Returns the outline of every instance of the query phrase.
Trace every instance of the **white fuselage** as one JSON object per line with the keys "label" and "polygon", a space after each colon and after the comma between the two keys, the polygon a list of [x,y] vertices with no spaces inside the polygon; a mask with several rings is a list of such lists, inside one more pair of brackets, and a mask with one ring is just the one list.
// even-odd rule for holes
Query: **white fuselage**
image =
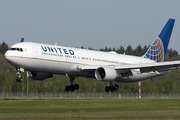
{"label": "white fuselage", "polygon": [[[116,66],[130,64],[149,63],[156,62],[151,60],[140,57],[119,54],[113,53],[96,51],[92,50],[88,50],[75,48],[61,46],[45,44],[36,43],[28,42],[22,42],[14,45],[10,48],[22,48],[22,51],[18,50],[8,50],[5,55],[5,57],[10,64],[17,68],[22,68],[28,71],[41,72],[55,74],[61,74],[65,75],[65,74],[74,76],[78,76],[95,78],[94,74],[90,73],[90,74],[82,72],[77,69],[77,67],[82,66],[91,65],[91,66],[95,65],[102,66]],[[137,69],[135,70],[131,70],[133,74],[133,76],[125,77],[120,78],[122,79],[118,79],[115,81],[128,82],[132,82],[139,81],[151,78],[158,76],[163,74],[161,74],[156,72],[142,73]],[[162,73],[165,74],[167,73]]]}

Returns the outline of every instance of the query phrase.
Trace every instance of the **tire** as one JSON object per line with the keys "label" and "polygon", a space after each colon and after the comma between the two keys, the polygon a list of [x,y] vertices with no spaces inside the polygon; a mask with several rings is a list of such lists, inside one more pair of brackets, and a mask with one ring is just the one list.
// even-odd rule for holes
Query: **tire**
{"label": "tire", "polygon": [[110,90],[108,86],[106,86],[105,89],[106,92],[110,92],[108,91]]}
{"label": "tire", "polygon": [[22,82],[23,80],[23,78],[21,76],[19,79],[19,82]]}
{"label": "tire", "polygon": [[65,89],[67,92],[70,90],[70,86],[66,86]]}
{"label": "tire", "polygon": [[16,82],[19,82],[19,77],[17,77],[16,80]]}
{"label": "tire", "polygon": [[115,90],[115,86],[111,86],[110,89],[111,92],[114,92]]}
{"label": "tire", "polygon": [[75,86],[73,85],[70,86],[71,92],[73,92],[75,90]]}
{"label": "tire", "polygon": [[79,89],[79,85],[77,84],[75,84],[75,90],[78,90]]}

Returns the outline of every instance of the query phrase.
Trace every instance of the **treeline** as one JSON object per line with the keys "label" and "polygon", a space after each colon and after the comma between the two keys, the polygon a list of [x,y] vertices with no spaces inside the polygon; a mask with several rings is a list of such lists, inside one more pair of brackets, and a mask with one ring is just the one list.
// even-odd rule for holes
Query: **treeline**
{"label": "treeline", "polygon": [[[110,51],[114,51],[119,54],[133,55],[136,56],[143,56],[149,48],[151,46],[146,46],[146,45],[143,47],[140,46],[142,45],[138,45],[134,50],[131,45],[128,45],[127,48],[125,48],[122,46],[121,46],[118,48],[113,48],[109,47],[109,49],[107,46],[104,48],[99,49],[99,51],[109,52]],[[172,49],[171,47],[169,50],[168,48],[166,55],[165,60],[167,60],[167,61],[174,57],[174,58],[178,56],[178,52],[177,51]],[[96,49],[90,48],[87,49],[91,50],[95,50]],[[85,49],[87,48],[84,48],[82,45],[81,49]]]}
{"label": "treeline", "polygon": [[[24,80],[22,83],[16,82],[16,78],[17,76],[13,66],[12,66],[5,60],[3,55],[8,48],[7,44],[3,42],[0,46],[0,92],[65,92],[65,86],[70,84],[69,78],[63,75],[54,75],[54,77],[43,81],[34,81],[26,77],[26,72],[22,73],[22,78],[23,76]],[[168,75],[155,78],[152,80],[146,80],[141,82],[142,86],[142,92],[151,93],[179,93],[180,91],[180,70],[173,70],[175,71],[171,71]],[[91,79],[79,77],[75,79],[74,83],[78,83],[80,86],[80,90],[79,88],[78,92],[104,92],[105,90],[104,91],[105,86],[109,85],[109,82],[105,82],[99,81],[95,79]],[[100,51],[115,51],[118,53],[124,54],[141,56],[146,52],[148,48],[147,46],[141,47],[140,45],[136,47],[138,48],[133,49],[129,44],[125,50],[125,48],[121,46],[118,48],[111,48],[105,47],[104,49],[100,49]],[[130,92],[137,93],[139,88],[138,86],[138,82],[132,83],[128,83],[114,82],[114,83],[119,85],[119,89],[118,92]],[[180,60],[180,56],[179,56],[177,51],[172,49],[168,49],[166,57],[166,60]],[[80,47],[83,48],[84,50],[84,47]],[[88,48],[91,49],[93,48]]]}
{"label": "treeline", "polygon": [[[114,51],[119,54],[124,54],[129,55],[140,56],[144,55],[147,50],[148,50],[149,46],[146,46],[146,45],[143,47],[140,46],[142,45],[138,45],[134,50],[131,46],[132,45],[128,45],[126,49],[122,46],[121,46],[118,48],[113,48],[109,47],[108,49],[107,45],[103,50],[103,48],[99,49],[99,51],[103,51],[107,52],[110,51]],[[167,54],[165,55],[167,55],[167,59],[171,59],[170,58],[178,56],[178,52],[175,50],[173,50],[172,48],[167,50]],[[0,54],[1,52],[4,56],[4,54],[9,48],[8,45],[4,42],[1,44],[0,45]],[[96,49],[90,48],[88,49],[92,50],[94,50]],[[83,47],[83,46],[80,48],[85,49],[87,49]]]}

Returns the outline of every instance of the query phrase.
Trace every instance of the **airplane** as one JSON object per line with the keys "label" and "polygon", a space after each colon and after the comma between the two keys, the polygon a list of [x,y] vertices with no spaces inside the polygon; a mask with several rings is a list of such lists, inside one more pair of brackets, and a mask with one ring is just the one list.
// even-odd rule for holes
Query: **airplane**
{"label": "airplane", "polygon": [[110,85],[105,87],[105,92],[112,92],[116,91],[120,88],[117,84],[113,84],[114,81],[121,82],[136,82],[141,81],[168,74],[170,70],[179,69],[180,65],[180,61],[174,61],[164,62],[165,57],[171,35],[173,28],[175,20],[170,18],[165,25],[158,35],[153,43],[144,55],[140,57],[122,54],[118,54],[112,51],[108,52],[102,52],[93,50],[89,50],[76,48],[54,45],[39,43],[29,42],[25,42],[23,37],[20,42],[13,45],[5,54],[5,58],[10,64],[16,68],[17,73],[18,77],[16,79],[17,82],[22,82],[21,72],[25,70],[27,71],[27,75],[30,79],[35,80],[44,80],[47,78],[52,78],[54,74],[59,74],[68,76],[70,81],[70,85],[65,86],[66,91],[73,91],[79,89],[79,85],[73,83],[74,79],[78,77],[94,78],[100,81],[110,82]]}

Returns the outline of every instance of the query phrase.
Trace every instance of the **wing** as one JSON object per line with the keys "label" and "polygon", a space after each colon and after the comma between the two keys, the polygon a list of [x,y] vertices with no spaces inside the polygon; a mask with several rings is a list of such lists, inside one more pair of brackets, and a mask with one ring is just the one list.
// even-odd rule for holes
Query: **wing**
{"label": "wing", "polygon": [[168,70],[179,69],[180,67],[180,61],[171,61],[169,62],[160,62],[146,63],[136,64],[120,65],[108,65],[110,66],[105,65],[99,66],[101,65],[87,66],[78,66],[78,69],[82,71],[94,71],[100,67],[110,67],[115,69],[116,70],[120,73],[124,73],[134,69],[139,69],[141,73],[149,72],[154,71],[163,71]]}
{"label": "wing", "polygon": [[120,70],[135,69],[140,69],[141,74],[142,73],[154,71],[161,71],[168,70],[179,69],[180,65],[180,61],[172,61],[168,62],[158,62],[150,63],[134,64],[130,65],[116,66],[115,68],[116,70],[120,69]]}

